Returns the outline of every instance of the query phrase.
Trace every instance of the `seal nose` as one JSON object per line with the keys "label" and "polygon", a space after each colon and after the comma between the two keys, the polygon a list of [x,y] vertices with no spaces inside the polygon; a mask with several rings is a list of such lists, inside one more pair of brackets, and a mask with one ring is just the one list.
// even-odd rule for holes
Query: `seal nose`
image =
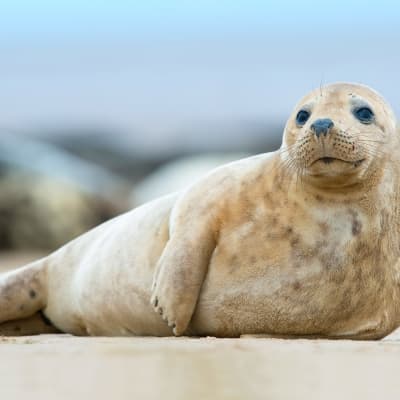
{"label": "seal nose", "polygon": [[317,137],[318,139],[322,133],[324,136],[328,136],[327,135],[330,131],[334,125],[333,121],[331,119],[325,118],[327,119],[319,119],[313,122],[311,126],[311,128],[314,132]]}

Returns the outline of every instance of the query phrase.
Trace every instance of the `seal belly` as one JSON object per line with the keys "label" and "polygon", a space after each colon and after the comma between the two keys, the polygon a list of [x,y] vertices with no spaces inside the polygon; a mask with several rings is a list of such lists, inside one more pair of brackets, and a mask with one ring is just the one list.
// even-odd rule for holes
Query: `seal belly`
{"label": "seal belly", "polygon": [[[224,336],[236,336],[248,333],[336,336],[357,336],[357,327],[377,325],[371,335],[390,329],[382,320],[385,313],[394,313],[393,306],[389,311],[384,298],[393,298],[394,284],[385,268],[389,267],[393,260],[370,258],[371,253],[380,254],[373,248],[360,249],[364,239],[361,233],[353,234],[352,220],[347,218],[345,209],[342,214],[336,212],[335,217],[324,216],[332,221],[329,226],[319,219],[318,214],[314,208],[314,219],[299,211],[297,218],[302,218],[290,226],[285,223],[285,216],[275,218],[277,228],[263,228],[256,222],[241,224],[223,234],[213,255],[190,328],[192,334]],[[302,233],[296,231],[296,225],[310,228]],[[378,241],[371,241],[371,246],[379,246]],[[321,239],[320,230],[325,230],[325,237]],[[271,220],[266,214],[261,220]],[[266,238],[262,246],[262,234]]]}
{"label": "seal belly", "polygon": [[[204,284],[191,325],[191,333],[200,335],[233,336],[262,333],[293,335],[345,336],[356,336],[360,326],[372,325],[367,321],[376,321],[376,328],[387,333],[392,329],[384,325],[385,313],[395,312],[393,308],[389,310],[386,306],[385,298],[392,297],[393,288],[389,282],[370,281],[375,279],[351,269],[328,275],[324,267],[316,262],[308,265],[296,273],[287,269],[269,265],[263,273],[244,279],[235,274],[225,275],[210,272]],[[378,332],[378,336],[383,334]]]}

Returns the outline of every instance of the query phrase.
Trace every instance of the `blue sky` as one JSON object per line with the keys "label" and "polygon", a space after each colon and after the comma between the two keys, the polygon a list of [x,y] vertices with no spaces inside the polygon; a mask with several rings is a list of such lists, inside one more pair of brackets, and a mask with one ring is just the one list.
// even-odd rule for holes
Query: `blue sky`
{"label": "blue sky", "polygon": [[243,121],[283,121],[299,98],[322,82],[343,81],[363,82],[382,92],[392,103],[396,111],[400,113],[400,93],[397,82],[400,65],[400,6],[395,1],[383,0],[378,2],[356,1],[228,1],[224,0],[204,1],[54,1],[8,1],[0,0],[0,80],[0,124],[14,128],[87,124],[115,126],[126,130],[173,131],[200,121],[228,121],[232,123]]}
{"label": "blue sky", "polygon": [[399,6],[397,1],[383,0],[378,2],[356,1],[263,1],[259,0],[237,1],[218,0],[210,1],[156,1],[152,0],[138,1],[77,1],[22,0],[6,1],[0,2],[0,36],[10,35],[9,39],[25,38],[31,40],[43,36],[50,40],[55,37],[87,37],[105,34],[110,35],[158,35],[166,33],[172,35],[180,34],[215,35],[226,33],[236,33],[269,32],[278,28],[285,31],[309,31],[337,29],[336,24],[347,27],[369,26],[373,28],[388,29],[399,24]]}

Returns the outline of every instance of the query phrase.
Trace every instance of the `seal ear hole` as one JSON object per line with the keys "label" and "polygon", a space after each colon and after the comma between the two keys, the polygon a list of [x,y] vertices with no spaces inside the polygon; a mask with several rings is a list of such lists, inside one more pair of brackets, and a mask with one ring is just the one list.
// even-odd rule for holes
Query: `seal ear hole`
{"label": "seal ear hole", "polygon": [[296,116],[296,123],[298,126],[302,126],[306,123],[310,116],[311,115],[309,111],[303,109],[298,112]]}
{"label": "seal ear hole", "polygon": [[353,110],[353,114],[361,123],[365,124],[369,124],[373,122],[375,117],[373,112],[370,107],[364,106],[363,107],[357,108]]}

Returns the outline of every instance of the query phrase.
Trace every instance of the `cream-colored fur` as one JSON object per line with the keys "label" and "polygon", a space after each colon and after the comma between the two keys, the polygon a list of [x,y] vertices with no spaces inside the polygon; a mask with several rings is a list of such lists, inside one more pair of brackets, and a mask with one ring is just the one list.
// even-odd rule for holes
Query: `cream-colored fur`
{"label": "cream-colored fur", "polygon": [[[165,335],[178,334],[229,336],[252,334],[291,335],[372,339],[386,335],[400,324],[400,253],[399,238],[400,150],[395,118],[390,108],[382,98],[369,88],[360,85],[335,84],[313,91],[297,105],[286,126],[280,151],[247,158],[216,169],[183,192],[160,198],[106,223],[73,241],[48,257],[21,270],[9,273],[0,279],[0,322],[26,317],[41,309],[58,329],[80,335]],[[335,125],[328,136],[315,137],[309,126],[318,118],[331,118]],[[354,117],[352,111],[356,104],[369,104],[376,118],[371,124],[363,124]],[[305,106],[312,116],[301,128],[295,121],[296,113]],[[323,162],[322,157],[330,157],[330,163]]]}

